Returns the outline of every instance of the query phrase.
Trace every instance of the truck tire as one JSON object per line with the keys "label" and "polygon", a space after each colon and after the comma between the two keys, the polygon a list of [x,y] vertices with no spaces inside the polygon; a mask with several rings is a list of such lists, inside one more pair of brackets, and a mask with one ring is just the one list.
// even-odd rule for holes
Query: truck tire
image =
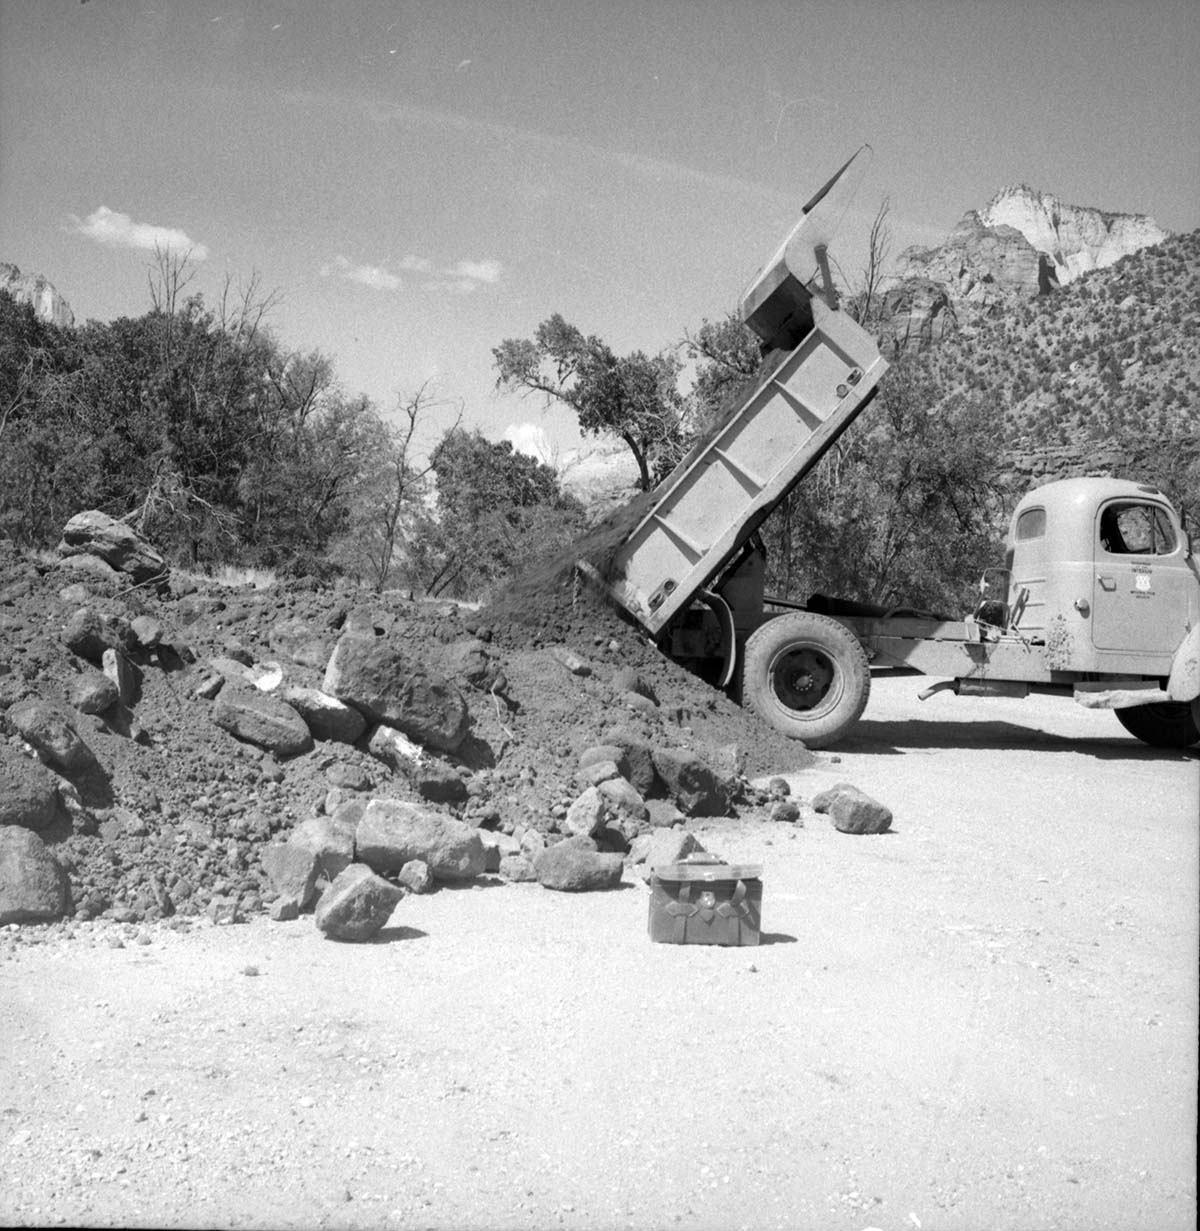
{"label": "truck tire", "polygon": [[742,678],[742,700],[755,712],[783,734],[801,740],[812,749],[832,745],[852,727],[865,709],[870,689],[870,673],[866,656],[856,637],[841,624],[830,618],[810,612],[793,612],[773,618],[756,630],[746,641]]}
{"label": "truck tire", "polygon": [[1200,741],[1200,729],[1196,717],[1196,706],[1194,702],[1163,702],[1116,709],[1115,713],[1118,720],[1128,732],[1143,742],[1152,746],[1166,748],[1185,748]]}

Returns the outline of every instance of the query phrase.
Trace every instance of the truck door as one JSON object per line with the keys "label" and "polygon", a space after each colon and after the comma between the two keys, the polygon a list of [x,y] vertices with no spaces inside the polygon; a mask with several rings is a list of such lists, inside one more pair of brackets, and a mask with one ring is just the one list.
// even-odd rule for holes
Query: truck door
{"label": "truck door", "polygon": [[1184,556],[1183,538],[1167,508],[1153,501],[1125,498],[1106,501],[1097,514],[1095,541],[1095,573],[1092,630],[1093,642],[1098,649],[1143,653],[1172,654],[1186,631],[1192,590],[1195,584]]}

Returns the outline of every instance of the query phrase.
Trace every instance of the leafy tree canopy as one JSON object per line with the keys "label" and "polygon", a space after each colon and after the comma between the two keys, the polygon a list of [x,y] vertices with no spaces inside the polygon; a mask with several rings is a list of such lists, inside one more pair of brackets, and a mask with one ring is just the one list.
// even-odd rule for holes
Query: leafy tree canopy
{"label": "leafy tree canopy", "polygon": [[432,592],[479,593],[530,561],[531,555],[558,550],[583,529],[583,511],[575,500],[561,492],[555,470],[514,449],[510,442],[490,442],[479,432],[454,428],[443,437],[431,456],[438,492],[438,537],[427,550],[441,555],[442,567],[429,581]]}
{"label": "leafy tree canopy", "polygon": [[533,339],[507,339],[492,351],[501,389],[539,394],[572,408],[584,433],[615,435],[624,441],[636,460],[641,488],[646,491],[676,463],[684,448],[683,401],[677,387],[681,363],[669,353],[651,357],[640,350],[621,357],[595,335],[586,336],[556,313],[539,324]]}

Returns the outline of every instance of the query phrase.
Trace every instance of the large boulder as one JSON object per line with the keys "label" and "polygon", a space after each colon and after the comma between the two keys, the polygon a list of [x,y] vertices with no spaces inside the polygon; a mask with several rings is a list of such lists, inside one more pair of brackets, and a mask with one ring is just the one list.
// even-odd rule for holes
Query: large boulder
{"label": "large boulder", "polygon": [[168,569],[162,556],[140,535],[123,523],[98,510],[90,510],[75,515],[66,524],[58,550],[64,556],[87,554],[97,557],[114,569],[126,574],[139,583],[167,577]]}
{"label": "large boulder", "polygon": [[591,839],[580,836],[566,839],[547,848],[535,859],[534,866],[537,879],[543,887],[559,891],[576,892],[611,889],[620,884],[624,863],[621,855],[600,853]]}
{"label": "large boulder", "polygon": [[424,861],[436,880],[455,880],[472,878],[484,872],[486,864],[484,848],[477,829],[414,804],[395,800],[372,800],[366,808],[356,830],[357,859],[383,875],[397,874],[411,859]]}
{"label": "large boulder", "polygon": [[430,892],[434,887],[434,878],[427,865],[421,860],[411,860],[402,867],[397,875],[397,880],[402,887],[414,894],[422,894]]}
{"label": "large boulder", "polygon": [[102,714],[121,701],[117,684],[101,671],[88,670],[78,676],[72,681],[68,690],[68,698],[74,708],[85,714]]}
{"label": "large boulder", "polygon": [[95,608],[84,606],[75,610],[62,627],[62,641],[76,655],[97,664],[106,649],[123,645],[127,639],[130,631],[126,622],[116,617],[98,612]]}
{"label": "large boulder", "polygon": [[600,795],[617,815],[639,822],[647,821],[649,814],[645,801],[635,788],[623,778],[615,777],[599,782],[597,789]]}
{"label": "large boulder", "polygon": [[284,757],[299,755],[313,749],[313,737],[306,722],[297,711],[283,701],[248,689],[244,690],[226,686],[214,704],[211,716],[214,724],[238,738]]}
{"label": "large boulder", "polygon": [[631,767],[625,756],[623,748],[615,744],[592,745],[582,751],[579,757],[579,765],[582,774],[598,764],[614,764],[618,774],[629,779],[632,772]]}
{"label": "large boulder", "polygon": [[893,817],[890,809],[850,783],[839,783],[815,796],[811,803],[815,812],[829,814],[833,826],[841,832],[851,834],[878,834],[886,832],[890,827]]}
{"label": "large boulder", "polygon": [[294,829],[288,839],[290,844],[311,851],[315,859],[319,877],[332,881],[354,860],[356,823],[333,817],[313,817],[303,822]]}
{"label": "large boulder", "polygon": [[524,854],[517,853],[502,855],[497,872],[504,880],[515,883],[533,882],[537,880],[537,875],[535,869]]}
{"label": "large boulder", "polygon": [[54,820],[58,810],[59,798],[56,779],[41,763],[0,746],[0,826],[16,825],[35,830],[43,829]]}
{"label": "large boulder", "polygon": [[103,592],[114,592],[120,587],[125,576],[96,556],[83,554],[61,557],[56,563],[56,568],[71,577],[76,578]]}
{"label": "large boulder", "polygon": [[321,897],[315,913],[315,925],[328,938],[339,941],[360,942],[371,939],[385,926],[392,913],[404,895],[404,890],[378,876],[366,864],[350,864],[333,882]]}
{"label": "large boulder", "polygon": [[307,909],[314,904],[317,896],[316,888],[319,871],[316,853],[309,847],[288,841],[269,844],[262,850],[261,861],[269,882],[279,901],[293,905],[296,913]]}
{"label": "large boulder", "polygon": [[262,851],[262,866],[280,902],[293,904],[297,913],[309,908],[316,901],[318,882],[333,882],[354,860],[354,838],[355,822],[334,817],[316,817],[303,822],[290,833],[285,841],[273,843]]}
{"label": "large boulder", "polygon": [[597,787],[593,786],[588,788],[571,803],[567,810],[566,816],[560,823],[560,827],[567,835],[592,837],[601,832],[608,823],[610,812],[608,803]]}
{"label": "large boulder", "polygon": [[31,745],[48,764],[68,774],[77,773],[90,769],[95,765],[94,754],[77,732],[72,716],[57,705],[35,698],[27,698],[8,709],[8,717],[24,740]]}
{"label": "large boulder", "polygon": [[355,707],[375,722],[393,726],[424,745],[451,752],[461,746],[468,729],[468,710],[461,692],[452,682],[425,667],[394,639],[365,636],[352,631],[341,636],[330,659],[324,679],[324,691]]}
{"label": "large boulder", "polygon": [[653,753],[653,764],[658,776],[682,811],[692,816],[722,816],[728,812],[729,798],[725,783],[697,756],[688,750],[656,748]]}
{"label": "large boulder", "polygon": [[634,727],[618,726],[606,732],[603,749],[614,747],[619,748],[620,756],[616,760],[624,775],[635,789],[644,797],[652,795],[658,782],[651,745]]}
{"label": "large boulder", "polygon": [[284,689],[281,699],[300,714],[317,740],[354,744],[366,729],[366,722],[359,711],[328,694],[317,689],[298,686],[289,686]]}
{"label": "large boulder", "polygon": [[38,836],[28,829],[10,826],[0,829],[0,925],[58,919],[70,909],[69,887],[65,872]]}

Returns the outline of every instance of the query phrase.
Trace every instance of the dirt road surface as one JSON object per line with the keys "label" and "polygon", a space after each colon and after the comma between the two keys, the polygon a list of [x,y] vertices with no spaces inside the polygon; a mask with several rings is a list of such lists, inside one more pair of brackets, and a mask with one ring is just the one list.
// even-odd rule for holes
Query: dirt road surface
{"label": "dirt road surface", "polygon": [[805,826],[712,824],[699,837],[726,858],[763,863],[765,943],[756,949],[651,946],[646,939],[647,894],[630,874],[622,890],[576,897],[499,882],[405,899],[378,942],[355,947],[322,940],[310,921],[179,928],[94,923],[0,935],[0,1223],[251,1227],[640,1228],[1123,1228],[1195,1227],[1198,756],[1152,751],[1125,735],[1112,717],[1058,701],[915,700],[916,680],[881,682],[854,740],[791,783],[804,798],[833,781],[850,780],[893,807],[893,833],[876,837],[843,836],[809,812]]}

